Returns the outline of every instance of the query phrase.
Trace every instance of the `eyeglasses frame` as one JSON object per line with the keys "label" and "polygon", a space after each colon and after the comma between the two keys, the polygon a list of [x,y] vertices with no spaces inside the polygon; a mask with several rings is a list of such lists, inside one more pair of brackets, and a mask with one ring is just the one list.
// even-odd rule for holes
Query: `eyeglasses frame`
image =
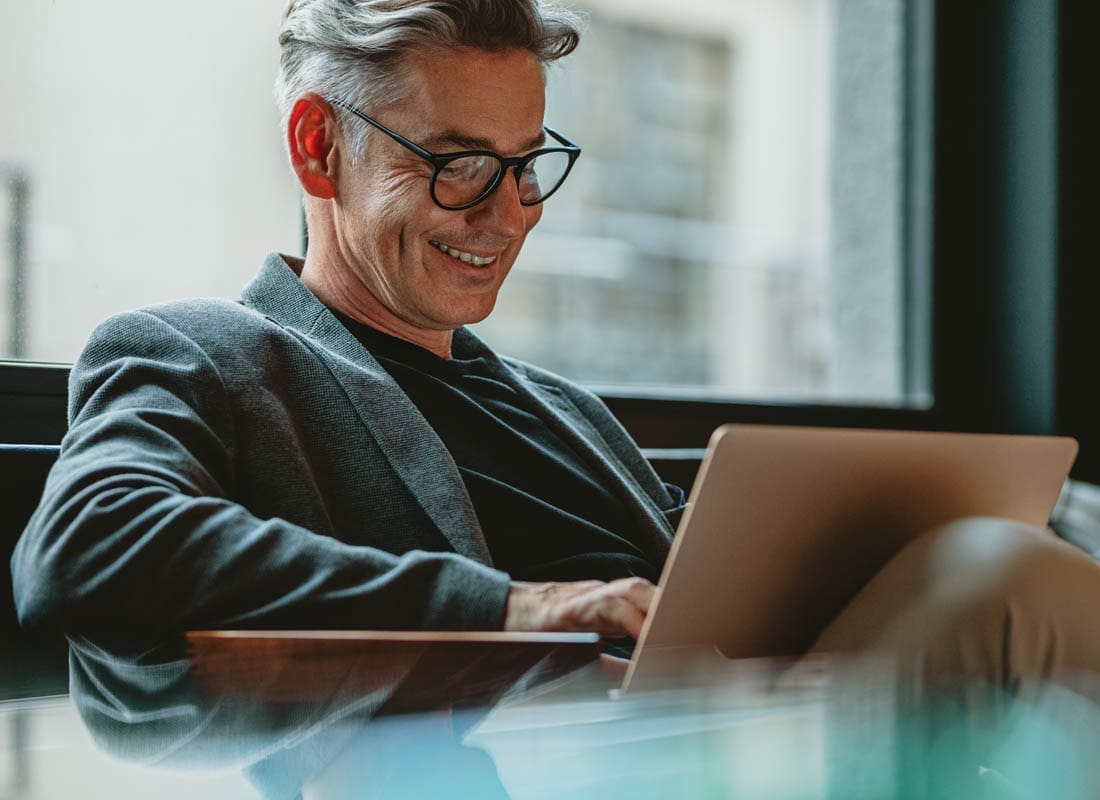
{"label": "eyeglasses frame", "polygon": [[[541,148],[525,155],[507,158],[489,150],[472,150],[441,154],[433,153],[385,126],[362,111],[347,103],[329,98],[328,103],[346,110],[388,136],[410,151],[432,164],[433,170],[429,185],[429,192],[433,201],[442,209],[458,211],[466,210],[486,200],[500,185],[509,169],[513,168],[513,174],[518,188],[521,174],[524,167],[540,155],[557,152],[566,153],[569,159],[568,165],[555,187],[535,201],[527,202],[520,198],[521,206],[532,206],[540,204],[557,191],[564,183],[581,152],[581,148],[561,134],[548,126],[543,126],[543,130],[560,143],[561,147]],[[446,165],[456,160],[474,156],[488,156],[497,160],[501,165],[497,175],[487,186],[480,195],[470,202],[456,206],[446,205],[437,198],[435,190],[437,176]]]}

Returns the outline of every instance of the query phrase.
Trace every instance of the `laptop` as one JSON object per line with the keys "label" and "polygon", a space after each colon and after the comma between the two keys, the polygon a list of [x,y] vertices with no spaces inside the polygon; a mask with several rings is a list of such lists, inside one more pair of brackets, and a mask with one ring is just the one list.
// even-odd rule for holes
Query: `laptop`
{"label": "laptop", "polygon": [[[911,539],[942,524],[966,516],[997,516],[1039,527],[1046,525],[1078,449],[1072,438],[730,424],[718,428],[712,436],[624,680],[611,696],[691,686],[755,669],[751,660],[799,656],[877,571]],[[477,692],[495,691],[532,665],[551,657],[566,677],[575,666],[594,660],[599,651],[599,636],[591,633],[543,633],[384,631],[190,631],[186,639],[198,670],[218,688],[255,693],[260,673],[282,700],[331,689],[316,674],[337,674],[360,656],[374,667],[344,687],[358,690],[395,677],[378,667],[386,663],[402,675],[413,665],[430,680],[414,681],[416,692],[404,692],[416,700],[422,684],[436,689],[421,694],[435,702],[441,693],[469,694],[471,679]],[[272,683],[273,664],[290,665],[273,671],[288,679]],[[302,667],[315,677],[303,682]]]}
{"label": "laptop", "polygon": [[690,683],[693,668],[705,671],[715,660],[790,657],[804,653],[828,624],[887,561],[915,536],[958,518],[973,516],[1003,517],[1039,527],[1046,526],[1079,447],[1073,438],[730,424],[718,428],[712,436],[661,577],[658,590],[619,693]]}

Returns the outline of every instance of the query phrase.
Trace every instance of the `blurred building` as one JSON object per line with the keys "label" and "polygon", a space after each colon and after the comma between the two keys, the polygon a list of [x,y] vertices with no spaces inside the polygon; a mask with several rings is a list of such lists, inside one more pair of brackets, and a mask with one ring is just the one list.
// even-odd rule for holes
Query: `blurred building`
{"label": "blurred building", "polygon": [[[598,386],[687,387],[725,395],[899,401],[902,367],[904,8],[903,0],[712,0],[692,3],[586,0],[590,26],[577,53],[551,70],[547,121],[585,149],[564,188],[550,201],[501,295],[497,310],[478,330],[498,349]],[[271,96],[281,2],[274,0],[149,4],[134,0],[32,4],[3,0],[0,51],[6,75],[0,98],[11,112],[0,127],[0,162],[7,192],[0,202],[0,222],[9,232],[0,277],[19,288],[0,311],[0,356],[70,361],[95,322],[110,313],[152,301],[191,295],[235,296],[269,249],[300,253],[300,211]]]}

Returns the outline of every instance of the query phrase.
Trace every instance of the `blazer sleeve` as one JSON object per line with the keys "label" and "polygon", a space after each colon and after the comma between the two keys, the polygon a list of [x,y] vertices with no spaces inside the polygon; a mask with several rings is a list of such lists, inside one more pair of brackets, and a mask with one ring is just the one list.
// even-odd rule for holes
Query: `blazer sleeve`
{"label": "blazer sleeve", "polygon": [[226,387],[213,360],[189,335],[149,312],[135,312],[110,319],[95,331],[70,375],[70,427],[40,504],[17,545],[11,562],[18,618],[24,625],[84,634],[123,634],[152,639],[190,629],[235,627],[494,630],[502,627],[509,582],[507,575],[456,554],[414,551],[399,556],[369,547],[350,545],[279,519],[259,519],[233,500],[235,449],[233,414]]}

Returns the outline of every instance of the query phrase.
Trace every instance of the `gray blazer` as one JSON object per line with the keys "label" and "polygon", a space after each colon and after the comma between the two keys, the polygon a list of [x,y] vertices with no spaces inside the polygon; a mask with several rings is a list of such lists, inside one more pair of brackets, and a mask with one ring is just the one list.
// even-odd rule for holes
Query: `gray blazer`
{"label": "gray blazer", "polygon": [[[509,577],[495,569],[465,487],[450,453],[392,378],[296,277],[301,263],[272,253],[238,303],[214,299],[173,302],[114,316],[98,326],[71,373],[69,430],[41,501],[13,554],[12,565],[16,607],[23,623],[80,633],[118,633],[154,637],[193,628],[270,627],[397,629],[501,629]],[[668,553],[676,502],[620,425],[594,395],[559,377],[511,359],[503,359],[516,392],[617,491],[635,515],[646,554],[660,564]],[[456,330],[455,349],[493,355],[474,333]],[[527,535],[518,519],[515,536]]]}

